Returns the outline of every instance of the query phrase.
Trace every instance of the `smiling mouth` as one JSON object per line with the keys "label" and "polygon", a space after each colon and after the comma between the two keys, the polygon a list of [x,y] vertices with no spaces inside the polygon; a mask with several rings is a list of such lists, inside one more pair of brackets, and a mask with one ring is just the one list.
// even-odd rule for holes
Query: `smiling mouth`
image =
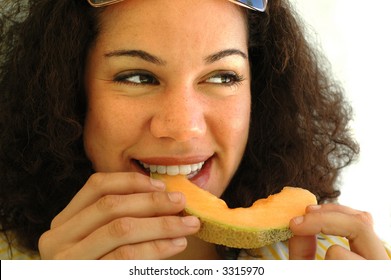
{"label": "smiling mouth", "polygon": [[148,164],[141,161],[138,161],[139,165],[148,173],[152,173],[165,174],[173,176],[181,174],[181,175],[185,175],[189,180],[199,173],[203,166],[205,162],[201,162],[193,164],[183,165],[158,165]]}

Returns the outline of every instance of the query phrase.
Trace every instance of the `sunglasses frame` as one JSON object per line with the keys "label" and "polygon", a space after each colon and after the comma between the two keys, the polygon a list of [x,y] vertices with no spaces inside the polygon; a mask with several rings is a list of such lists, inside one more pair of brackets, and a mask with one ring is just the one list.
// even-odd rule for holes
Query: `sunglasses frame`
{"label": "sunglasses frame", "polygon": [[[258,8],[246,3],[246,2],[250,2],[252,1],[248,1],[242,0],[244,1],[238,0],[227,0],[231,2],[250,9],[263,12],[266,10],[268,0],[258,0],[263,2],[263,7],[259,8]],[[101,7],[106,6],[124,1],[125,0],[108,0],[104,2],[100,3],[93,3],[93,0],[87,0],[90,5],[94,7]]]}

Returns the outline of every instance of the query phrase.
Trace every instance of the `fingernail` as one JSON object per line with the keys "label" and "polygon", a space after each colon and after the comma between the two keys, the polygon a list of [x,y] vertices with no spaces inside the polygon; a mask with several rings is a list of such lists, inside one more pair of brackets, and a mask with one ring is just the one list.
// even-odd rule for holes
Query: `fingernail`
{"label": "fingernail", "polygon": [[304,216],[298,216],[299,217],[295,217],[293,220],[296,225],[300,225],[299,224],[303,223],[304,219]]}
{"label": "fingernail", "polygon": [[199,219],[197,217],[191,216],[184,216],[186,217],[182,217],[182,220],[185,225],[191,227],[198,227],[200,223]]}
{"label": "fingernail", "polygon": [[176,246],[182,247],[186,245],[187,243],[187,242],[186,238],[182,237],[178,238],[176,238],[171,240],[172,243]]}
{"label": "fingernail", "polygon": [[159,190],[164,190],[165,188],[165,183],[163,181],[151,178],[150,179],[150,183]]}
{"label": "fingernail", "polygon": [[171,201],[175,203],[177,203],[181,201],[182,199],[182,194],[179,192],[171,192],[167,194],[169,195],[168,196],[170,200]]}

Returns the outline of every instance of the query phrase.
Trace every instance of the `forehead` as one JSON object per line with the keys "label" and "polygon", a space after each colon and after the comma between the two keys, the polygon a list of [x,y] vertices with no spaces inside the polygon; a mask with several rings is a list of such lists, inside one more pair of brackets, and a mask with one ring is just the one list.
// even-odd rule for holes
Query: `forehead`
{"label": "forehead", "polygon": [[247,45],[247,24],[244,10],[238,6],[225,0],[185,0],[128,0],[108,7],[100,14],[100,31],[97,42],[102,41],[108,47],[117,48],[122,46],[127,48],[130,43],[135,48],[147,46],[151,47],[170,48],[178,46],[190,48],[220,48],[227,44],[236,47]]}

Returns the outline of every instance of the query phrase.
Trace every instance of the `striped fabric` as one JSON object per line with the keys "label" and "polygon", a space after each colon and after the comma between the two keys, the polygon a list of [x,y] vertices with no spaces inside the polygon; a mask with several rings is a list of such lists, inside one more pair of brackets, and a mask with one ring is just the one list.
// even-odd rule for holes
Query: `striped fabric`
{"label": "striped fabric", "polygon": [[[288,247],[288,241],[284,241],[286,242],[281,242],[271,245],[263,247],[258,249],[246,250],[241,250],[241,251],[238,257],[239,260],[286,260],[289,258]],[[340,245],[348,249],[349,249],[349,244],[347,239],[342,237],[334,236],[329,236],[321,234],[317,236],[317,245],[316,260],[324,260],[327,249],[332,245]],[[384,244],[388,255],[391,259],[391,248],[388,244]]]}
{"label": "striped fabric", "polygon": [[32,252],[27,252],[20,250],[16,247],[12,247],[12,251],[3,233],[0,233],[0,260],[36,260],[40,259],[40,257],[38,253]]}
{"label": "striped fabric", "polygon": [[[274,244],[257,249],[249,250],[241,250],[238,259],[241,260],[257,260],[261,259],[266,260],[285,260],[289,258],[288,251],[288,242],[286,241]],[[16,248],[12,248],[12,254],[8,244],[2,234],[0,234],[0,260],[7,260],[11,259],[16,260],[36,260],[41,259],[39,255],[35,253],[28,253],[21,251]],[[318,238],[318,249],[316,255],[316,260],[323,260],[328,247],[334,244],[338,244],[344,246],[345,248],[349,248],[348,242],[345,238],[332,236],[320,235],[319,234]],[[391,259],[391,248],[389,245],[385,245],[388,254]]]}

